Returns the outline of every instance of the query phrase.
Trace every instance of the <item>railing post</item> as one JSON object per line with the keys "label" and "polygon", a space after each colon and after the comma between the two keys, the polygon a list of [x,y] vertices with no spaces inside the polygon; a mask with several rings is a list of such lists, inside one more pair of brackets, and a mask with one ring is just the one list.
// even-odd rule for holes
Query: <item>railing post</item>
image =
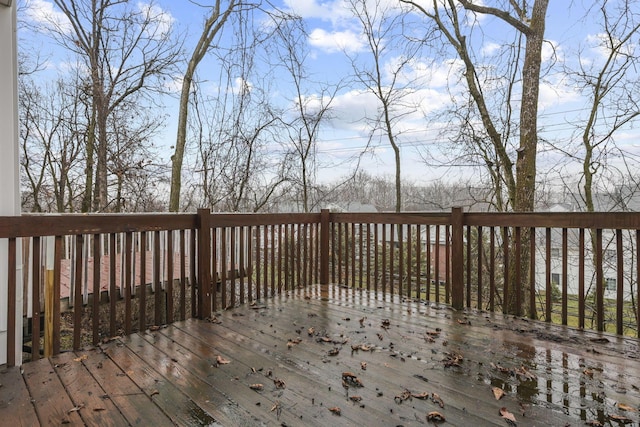
{"label": "railing post", "polygon": [[463,228],[464,224],[463,211],[461,207],[453,207],[451,215],[452,236],[451,249],[452,263],[451,261],[452,271],[451,279],[452,281],[452,307],[458,310],[462,309],[464,304],[464,275]]}
{"label": "railing post", "polygon": [[321,209],[320,240],[320,273],[321,295],[321,299],[328,299],[329,269],[330,246],[329,248],[330,236],[329,230],[330,224],[330,211],[327,209]]}
{"label": "railing post", "polygon": [[210,209],[198,209],[197,214],[198,218],[197,222],[198,242],[197,252],[198,276],[198,318],[203,319],[211,316],[211,297],[212,289],[210,265],[211,265],[211,258]]}

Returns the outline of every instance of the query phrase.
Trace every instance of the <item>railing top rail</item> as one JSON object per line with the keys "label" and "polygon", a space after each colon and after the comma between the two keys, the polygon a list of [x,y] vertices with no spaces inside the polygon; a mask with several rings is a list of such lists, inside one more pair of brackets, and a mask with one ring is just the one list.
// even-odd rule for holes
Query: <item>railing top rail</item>
{"label": "railing top rail", "polygon": [[28,215],[0,217],[0,238],[7,238],[62,235],[83,234],[95,234],[121,232],[192,229],[197,227],[197,216],[192,214],[59,214],[57,215]]}
{"label": "railing top rail", "polygon": [[320,223],[321,216],[320,213],[211,213],[210,218],[210,223],[211,227],[255,226],[270,225],[299,224]]}
{"label": "railing top rail", "polygon": [[531,213],[464,213],[464,225],[481,226],[543,228],[572,228],[595,229],[640,229],[640,213],[636,212],[535,212]]}
{"label": "railing top rail", "polygon": [[421,212],[402,212],[400,213],[330,213],[330,222],[339,223],[361,223],[384,224],[408,224],[441,225],[451,225],[451,213],[445,212],[441,213]]}

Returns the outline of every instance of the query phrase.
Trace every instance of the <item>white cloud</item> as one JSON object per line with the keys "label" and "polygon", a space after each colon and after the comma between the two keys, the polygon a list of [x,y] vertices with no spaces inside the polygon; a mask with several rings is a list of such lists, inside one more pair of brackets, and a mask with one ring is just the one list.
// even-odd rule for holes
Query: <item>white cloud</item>
{"label": "white cloud", "polygon": [[284,0],[284,5],[290,9],[291,11],[305,19],[311,19],[315,18],[334,22],[341,19],[350,17],[351,15],[346,6],[344,0],[333,0],[324,2],[315,0]]}
{"label": "white cloud", "polygon": [[24,8],[24,13],[28,20],[29,20],[34,24],[48,28],[56,29],[65,33],[69,33],[72,29],[68,20],[64,13],[54,7],[53,3],[45,0],[26,0]]}
{"label": "white cloud", "polygon": [[328,32],[320,28],[316,28],[309,34],[309,44],[314,47],[328,53],[335,53],[345,51],[348,53],[354,53],[364,50],[365,44],[363,37],[350,30],[342,31]]}
{"label": "white cloud", "polygon": [[137,6],[141,13],[149,18],[150,23],[145,30],[148,36],[154,38],[159,39],[165,37],[170,32],[175,20],[171,14],[160,7],[154,4],[139,2]]}

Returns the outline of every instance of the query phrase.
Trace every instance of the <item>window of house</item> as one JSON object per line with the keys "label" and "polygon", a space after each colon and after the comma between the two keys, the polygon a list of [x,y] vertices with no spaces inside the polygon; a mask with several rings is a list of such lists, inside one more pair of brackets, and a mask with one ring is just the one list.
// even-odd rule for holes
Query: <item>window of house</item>
{"label": "window of house", "polygon": [[608,277],[610,278],[605,278],[605,289],[608,291],[615,291],[617,288],[617,280],[616,278],[612,278]]}
{"label": "window of house", "polygon": [[560,248],[551,248],[551,252],[550,253],[552,258],[559,258],[561,257],[561,253]]}
{"label": "window of house", "polygon": [[551,282],[557,284],[555,285],[560,285],[560,274],[558,273],[552,273],[551,276]]}

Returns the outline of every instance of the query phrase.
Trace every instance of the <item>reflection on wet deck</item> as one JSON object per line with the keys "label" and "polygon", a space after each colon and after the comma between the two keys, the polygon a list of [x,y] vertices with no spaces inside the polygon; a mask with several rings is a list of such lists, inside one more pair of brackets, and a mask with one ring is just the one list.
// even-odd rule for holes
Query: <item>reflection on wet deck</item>
{"label": "reflection on wet deck", "polygon": [[[520,425],[554,426],[579,425],[596,421],[610,426],[626,420],[638,426],[640,403],[640,350],[636,339],[580,331],[496,314],[454,311],[445,307],[331,286],[328,300],[322,301],[317,287],[219,313],[211,322],[192,320],[114,340],[98,348],[25,365],[22,377],[11,369],[4,376],[18,379],[10,384],[0,374],[0,418],[17,422],[33,421],[100,425],[116,416],[125,424],[232,425],[426,425],[428,413],[438,412],[449,425],[506,425],[510,414]],[[494,388],[504,391],[502,399],[495,399]],[[345,373],[353,374],[362,384],[346,379]]]}

